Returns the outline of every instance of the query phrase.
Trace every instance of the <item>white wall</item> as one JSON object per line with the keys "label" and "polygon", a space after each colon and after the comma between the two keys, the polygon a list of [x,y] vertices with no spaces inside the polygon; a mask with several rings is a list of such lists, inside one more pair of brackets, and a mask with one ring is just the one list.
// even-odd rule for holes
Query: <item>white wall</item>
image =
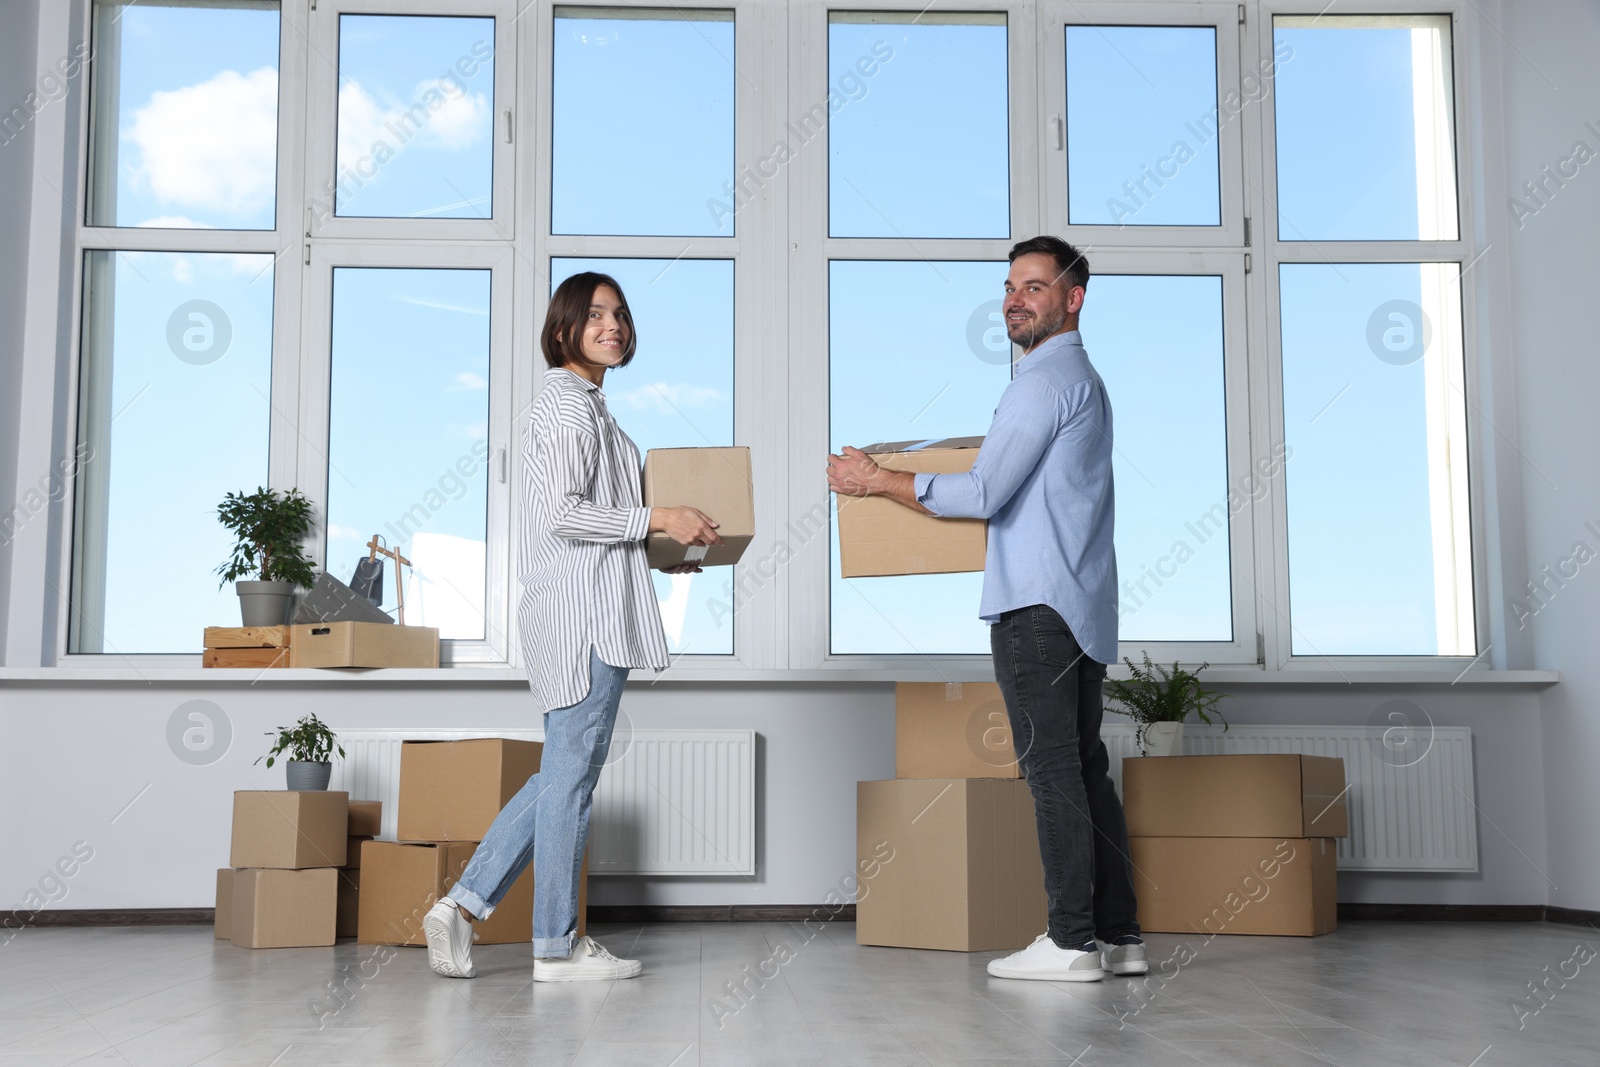
{"label": "white wall", "polygon": [[[1512,355],[1516,365],[1518,428],[1514,431],[1527,468],[1539,471],[1524,478],[1527,564],[1530,576],[1572,554],[1577,541],[1600,554],[1600,536],[1584,526],[1591,521],[1600,530],[1600,333],[1595,317],[1600,271],[1600,158],[1595,158],[1552,194],[1536,214],[1510,226],[1503,254],[1509,266],[1508,295],[1513,312]],[[1541,695],[1543,784],[1548,812],[1551,904],[1600,910],[1600,661],[1600,560],[1583,567],[1528,623],[1536,666],[1560,668],[1564,682]],[[1505,167],[1509,189],[1532,206],[1519,187],[1572,154],[1578,140],[1600,154],[1600,6],[1588,0],[1524,0],[1506,4],[1501,28],[1517,50],[1505,44],[1504,91],[1509,117],[1505,133]]]}
{"label": "white wall", "polygon": [[[231,790],[279,780],[252,763],[268,728],[311,710],[338,726],[528,726],[529,697],[519,686],[315,687],[0,682],[0,908],[12,908],[74,841],[88,841],[97,855],[72,881],[62,908],[191,907],[210,904],[212,868],[225,863]],[[1519,231],[1503,207],[1507,189],[1568,153],[1579,137],[1600,151],[1600,136],[1583,130],[1586,119],[1600,124],[1600,6],[1585,0],[1481,1],[1467,13],[1472,54],[1465,57],[1490,125],[1480,133],[1481,228],[1491,252],[1477,268],[1494,281],[1479,399],[1496,432],[1484,445],[1495,480],[1480,497],[1494,512],[1490,580],[1508,588],[1567,553],[1579,537],[1600,551],[1600,537],[1581,530],[1585,520],[1600,519],[1600,421],[1593,412],[1600,390],[1593,324],[1584,320],[1600,270],[1600,159],[1590,165]],[[1500,622],[1491,658],[1503,664],[1559,669],[1565,681],[1554,689],[1313,685],[1239,688],[1228,709],[1233,722],[1366,723],[1377,705],[1399,695],[1420,704],[1438,725],[1467,725],[1475,731],[1482,872],[1476,875],[1343,875],[1341,898],[1371,902],[1600,905],[1600,862],[1595,813],[1600,811],[1600,720],[1589,710],[1600,693],[1600,667],[1591,645],[1600,609],[1599,560],[1559,593],[1524,632]],[[855,780],[893,775],[892,688],[884,684],[708,685],[632,686],[623,704],[638,727],[753,726],[762,736],[760,872],[753,880],[595,880],[595,903],[816,903],[853,864]],[[53,379],[72,294],[48,280],[28,279],[19,248],[30,215],[32,241],[51,240],[63,208],[41,200],[17,145],[0,146],[0,501],[12,500],[17,477],[32,474],[48,415],[20,410],[14,354],[21,337],[56,339],[29,349],[26,373]],[[235,732],[232,750],[208,768],[185,765],[166,748],[165,723],[175,707],[194,698],[223,707]],[[31,33],[43,0],[0,0],[0,107],[27,91]],[[38,635],[0,634],[11,664],[39,663]],[[0,595],[39,582],[37,573],[12,574],[0,548]],[[1477,19],[1479,7],[1511,40]],[[14,316],[25,291],[27,319]]]}

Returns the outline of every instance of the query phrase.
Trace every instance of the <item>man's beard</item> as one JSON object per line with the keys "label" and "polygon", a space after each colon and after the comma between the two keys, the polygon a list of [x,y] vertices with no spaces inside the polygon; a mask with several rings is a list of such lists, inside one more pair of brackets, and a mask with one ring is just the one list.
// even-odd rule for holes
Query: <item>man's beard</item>
{"label": "man's beard", "polygon": [[1064,310],[1052,317],[1038,317],[1014,325],[1008,324],[1008,337],[1012,342],[1025,348],[1030,348],[1039,341],[1056,333],[1065,325],[1067,314]]}

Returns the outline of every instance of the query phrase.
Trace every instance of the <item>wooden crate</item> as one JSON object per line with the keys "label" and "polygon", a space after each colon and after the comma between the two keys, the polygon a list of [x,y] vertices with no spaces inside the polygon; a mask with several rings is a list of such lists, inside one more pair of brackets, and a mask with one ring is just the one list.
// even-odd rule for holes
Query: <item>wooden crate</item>
{"label": "wooden crate", "polygon": [[291,661],[292,627],[286,625],[258,627],[207,627],[204,632],[204,649],[201,666],[208,668],[263,669],[272,668],[289,668]]}
{"label": "wooden crate", "polygon": [[287,625],[252,627],[205,627],[203,647],[207,649],[240,648],[287,648],[291,645],[292,628]]}
{"label": "wooden crate", "polygon": [[290,650],[286,648],[232,648],[206,649],[203,653],[202,666],[206,668],[288,668],[290,664]]}

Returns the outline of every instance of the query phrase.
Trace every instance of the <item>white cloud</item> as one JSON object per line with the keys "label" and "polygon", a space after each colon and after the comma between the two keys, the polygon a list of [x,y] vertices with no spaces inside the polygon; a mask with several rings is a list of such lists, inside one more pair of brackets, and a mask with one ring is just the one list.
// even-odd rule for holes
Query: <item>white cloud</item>
{"label": "white cloud", "polygon": [[244,216],[271,206],[275,185],[277,110],[277,72],[266,67],[244,75],[227,69],[205,82],[175,90],[154,92],[147,104],[137,110],[123,136],[138,151],[132,167],[135,180],[146,183],[157,200],[185,207]]}
{"label": "white cloud", "polygon": [[133,224],[137,227],[148,228],[200,229],[213,228],[210,224],[197,221],[184,216],[176,215],[162,215]]}
{"label": "white cloud", "polygon": [[360,542],[364,542],[367,538],[354,528],[337,524],[329,524],[327,531],[329,540],[340,540]]}
{"label": "white cloud", "polygon": [[454,375],[454,384],[446,391],[450,392],[486,389],[487,384],[486,380],[478,374],[470,371],[465,371]]}
{"label": "white cloud", "polygon": [[382,103],[352,78],[344,83],[339,92],[338,170],[363,172],[363,158],[372,157],[364,166],[368,172],[384,151],[398,155],[409,143],[418,142],[450,151],[461,151],[481,139],[490,127],[490,105],[486,94],[465,92],[442,79],[424,80],[417,85],[411,101],[405,103],[392,99]]}
{"label": "white cloud", "polygon": [[650,382],[631,390],[618,394],[616,400],[637,410],[651,410],[659,414],[673,414],[688,408],[702,407],[722,400],[724,395],[720,390],[691,385],[660,382]]}

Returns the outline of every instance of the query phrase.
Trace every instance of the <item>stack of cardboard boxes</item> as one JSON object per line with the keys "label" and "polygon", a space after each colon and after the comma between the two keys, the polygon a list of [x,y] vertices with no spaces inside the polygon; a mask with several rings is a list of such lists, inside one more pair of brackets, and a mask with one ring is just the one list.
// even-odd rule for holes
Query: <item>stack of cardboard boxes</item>
{"label": "stack of cardboard boxes", "polygon": [[[357,940],[363,944],[424,945],[422,919],[430,907],[456,883],[500,810],[539,768],[542,744],[504,739],[474,739],[458,741],[408,741],[402,746],[397,841],[367,841],[362,845]],[[533,870],[530,865],[487,920],[474,926],[478,944],[528,943],[532,940]],[[585,933],[586,866],[580,881],[578,933]]]}
{"label": "stack of cardboard boxes", "polygon": [[339,870],[336,931],[338,937],[354,937],[357,932],[357,921],[359,906],[361,854],[363,845],[377,837],[382,831],[382,806],[380,801],[350,801],[347,833],[346,862]]}
{"label": "stack of cardboard boxes", "polygon": [[896,780],[858,782],[857,940],[860,944],[967,951],[1007,950],[1025,946],[1046,928],[1046,905],[1032,798],[1016,764],[1004,702],[995,683],[900,683],[896,690]]}
{"label": "stack of cardboard boxes", "polygon": [[1335,930],[1336,917],[1336,839],[1348,833],[1343,760],[1297,754],[1255,754],[1124,759],[1123,789],[1141,928],[1147,932],[1318,935]]}
{"label": "stack of cardboard boxes", "polygon": [[246,948],[331,946],[336,938],[339,868],[345,865],[349,825],[348,794],[342,791],[236,791],[234,799],[230,867],[218,871],[215,936]]}

